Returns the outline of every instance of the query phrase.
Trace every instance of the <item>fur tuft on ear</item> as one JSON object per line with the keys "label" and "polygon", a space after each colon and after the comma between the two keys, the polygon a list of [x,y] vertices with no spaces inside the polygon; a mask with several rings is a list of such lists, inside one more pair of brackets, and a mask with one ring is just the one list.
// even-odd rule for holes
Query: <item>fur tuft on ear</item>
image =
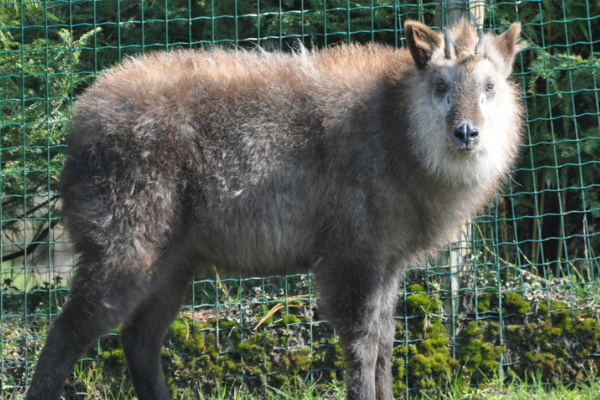
{"label": "fur tuft on ear", "polygon": [[522,46],[518,45],[518,42],[520,38],[521,26],[521,22],[514,22],[505,32],[500,35],[496,37],[496,47],[504,61],[509,69],[512,69],[513,62],[515,57],[518,52],[522,50]]}
{"label": "fur tuft on ear", "polygon": [[405,30],[408,47],[418,68],[423,69],[432,57],[433,53],[440,45],[442,40],[438,34],[425,25],[415,21],[407,21],[405,24]]}

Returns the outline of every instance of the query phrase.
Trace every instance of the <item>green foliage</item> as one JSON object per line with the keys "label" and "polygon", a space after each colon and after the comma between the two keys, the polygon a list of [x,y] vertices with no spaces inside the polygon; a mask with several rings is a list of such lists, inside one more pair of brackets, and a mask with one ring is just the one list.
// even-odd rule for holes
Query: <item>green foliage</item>
{"label": "green foliage", "polygon": [[2,308],[8,310],[18,310],[29,314],[50,310],[54,311],[58,310],[65,301],[68,294],[68,290],[64,285],[60,276],[56,276],[51,282],[43,281],[28,282],[31,283],[24,287],[19,287],[15,286],[13,280],[7,277],[3,279],[0,289],[0,293],[2,293]]}
{"label": "green foliage", "polygon": [[[600,28],[598,18],[589,18],[600,13],[599,2],[566,0],[559,2],[524,2],[519,4],[519,18],[523,23],[523,42],[527,47],[517,59],[516,82],[523,87],[526,112],[526,149],[513,179],[516,184],[512,189],[510,200],[515,202],[505,212],[515,218],[514,226],[510,223],[501,225],[501,234],[508,255],[512,242],[520,242],[519,248],[533,265],[541,265],[548,261],[553,262],[553,272],[557,277],[563,274],[560,263],[586,253],[585,233],[597,229],[600,223],[600,187],[594,183],[600,181],[600,166],[597,155],[600,151],[598,87],[599,67],[593,56],[593,32]],[[507,26],[514,18],[514,11],[503,7],[493,11],[497,25]],[[585,217],[582,225],[582,213]]]}
{"label": "green foliage", "polygon": [[[62,21],[59,17],[51,13],[45,13],[38,3],[23,4],[23,10],[17,5],[0,5],[0,27],[21,26],[21,10],[25,24],[35,27],[25,33],[18,29],[3,30],[0,36],[0,158],[0,186],[2,193],[2,229],[19,236],[26,227],[32,228],[33,233],[28,242],[44,241],[58,220],[57,197],[56,193],[59,174],[64,162],[65,141],[70,117],[73,92],[87,82],[89,75],[78,73],[82,67],[81,50],[89,44],[100,28],[88,29],[75,36],[67,29],[63,27],[50,31],[43,30],[44,24]],[[3,261],[11,258],[3,255]]]}

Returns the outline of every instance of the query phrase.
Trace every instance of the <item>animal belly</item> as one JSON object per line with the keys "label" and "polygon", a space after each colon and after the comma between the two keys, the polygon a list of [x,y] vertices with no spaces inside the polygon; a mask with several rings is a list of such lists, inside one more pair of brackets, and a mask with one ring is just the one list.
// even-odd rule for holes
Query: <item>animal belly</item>
{"label": "animal belly", "polygon": [[211,224],[203,224],[195,234],[196,238],[197,248],[202,257],[215,264],[218,270],[230,275],[255,276],[281,275],[307,271],[310,262],[311,230],[304,222],[285,214],[279,213],[268,215],[246,211],[240,213],[236,212],[222,213],[217,220],[213,220]]}

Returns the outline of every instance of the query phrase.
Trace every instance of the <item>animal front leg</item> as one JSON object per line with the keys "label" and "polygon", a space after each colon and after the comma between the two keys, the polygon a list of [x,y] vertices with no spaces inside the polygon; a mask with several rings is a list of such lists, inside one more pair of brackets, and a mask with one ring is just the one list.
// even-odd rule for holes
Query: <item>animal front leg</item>
{"label": "animal front leg", "polygon": [[346,375],[347,383],[347,398],[350,400],[376,399],[376,386],[375,373],[378,349],[377,332],[365,332],[357,335],[340,335],[345,351],[345,355],[347,367]]}
{"label": "animal front leg", "polygon": [[[337,328],[345,355],[347,367],[346,375],[347,385],[347,399],[352,400],[378,400],[377,393],[391,393],[391,371],[386,371],[386,378],[382,380],[376,377],[378,362],[380,358],[379,346],[382,329],[381,321],[382,297],[381,293],[389,284],[391,274],[384,265],[374,262],[374,258],[366,259],[357,258],[350,261],[333,260],[329,262],[322,260],[314,270],[317,287],[320,295],[319,306],[325,317]],[[389,385],[389,388],[377,389],[378,384]],[[383,328],[389,337],[389,324]]]}
{"label": "animal front leg", "polygon": [[391,362],[395,332],[395,327],[394,318],[397,299],[398,285],[399,277],[396,276],[388,280],[387,285],[382,288],[381,294],[381,304],[379,322],[379,334],[378,351],[376,367],[376,386],[377,400],[393,400],[393,387],[391,366]]}

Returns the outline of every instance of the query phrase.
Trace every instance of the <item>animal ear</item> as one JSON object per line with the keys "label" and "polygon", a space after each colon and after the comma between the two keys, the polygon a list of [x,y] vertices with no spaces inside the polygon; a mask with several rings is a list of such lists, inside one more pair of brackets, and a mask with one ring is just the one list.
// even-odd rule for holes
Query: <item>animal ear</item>
{"label": "animal ear", "polygon": [[409,49],[416,64],[419,69],[423,69],[432,57],[433,53],[441,44],[441,37],[425,25],[415,21],[406,21],[405,26],[406,38]]}
{"label": "animal ear", "polygon": [[500,54],[504,60],[509,70],[511,70],[513,65],[514,59],[517,53],[522,50],[522,46],[518,45],[517,41],[518,42],[520,38],[521,26],[521,22],[515,22],[503,33],[496,38],[497,48]]}

